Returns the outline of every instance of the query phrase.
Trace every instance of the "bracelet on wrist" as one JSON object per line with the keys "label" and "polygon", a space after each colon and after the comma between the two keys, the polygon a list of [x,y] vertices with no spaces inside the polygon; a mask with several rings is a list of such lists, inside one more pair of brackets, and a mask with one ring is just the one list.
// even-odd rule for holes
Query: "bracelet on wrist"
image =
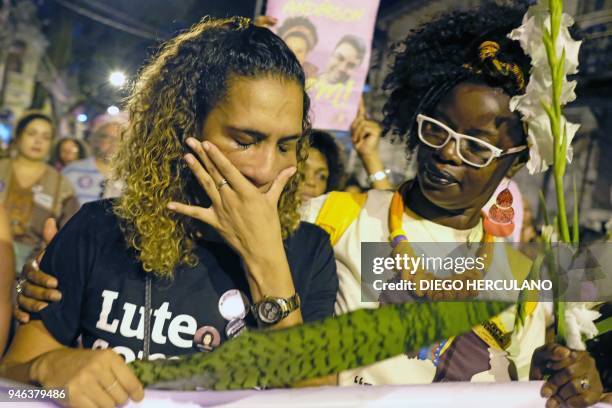
{"label": "bracelet on wrist", "polygon": [[368,180],[371,184],[377,181],[381,181],[389,177],[390,171],[389,169],[385,169],[376,172],[368,176]]}

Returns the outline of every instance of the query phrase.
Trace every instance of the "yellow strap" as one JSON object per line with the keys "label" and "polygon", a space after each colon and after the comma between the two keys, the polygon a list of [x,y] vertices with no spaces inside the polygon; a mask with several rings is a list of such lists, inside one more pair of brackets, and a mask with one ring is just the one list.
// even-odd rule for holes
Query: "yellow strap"
{"label": "yellow strap", "polygon": [[359,213],[365,204],[367,197],[367,193],[330,192],[316,219],[315,224],[324,229],[330,236],[330,241],[332,245],[336,244],[347,229],[357,217]]}

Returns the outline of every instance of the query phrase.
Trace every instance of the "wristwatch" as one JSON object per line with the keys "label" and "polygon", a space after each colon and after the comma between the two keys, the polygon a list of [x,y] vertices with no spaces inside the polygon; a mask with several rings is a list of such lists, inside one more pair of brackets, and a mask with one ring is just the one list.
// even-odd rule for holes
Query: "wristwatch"
{"label": "wristwatch", "polygon": [[265,296],[263,300],[251,306],[252,313],[258,321],[265,324],[272,325],[277,323],[286,317],[292,312],[296,310],[300,307],[300,299],[297,291],[294,295],[288,298],[278,298]]}
{"label": "wristwatch", "polygon": [[388,177],[389,173],[390,175],[390,170],[388,169],[384,169],[386,170],[381,170],[369,175],[367,180],[371,183],[375,183],[374,182],[383,180]]}

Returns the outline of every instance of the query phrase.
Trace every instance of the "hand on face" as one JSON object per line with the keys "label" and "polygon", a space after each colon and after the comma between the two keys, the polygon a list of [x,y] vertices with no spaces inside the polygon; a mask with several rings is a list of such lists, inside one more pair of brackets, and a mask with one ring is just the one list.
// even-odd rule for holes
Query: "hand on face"
{"label": "hand on face", "polygon": [[289,167],[281,171],[267,191],[262,192],[241,174],[239,170],[228,160],[214,144],[206,141],[200,142],[190,137],[187,142],[197,156],[188,153],[185,157],[189,167],[212,201],[210,209],[173,202],[168,203],[169,209],[201,221],[214,227],[221,235],[243,258],[257,256],[262,243],[282,243],[282,238],[277,206],[280,196],[289,179],[295,174],[296,167]]}
{"label": "hand on face", "polygon": [[575,351],[555,343],[540,347],[535,351],[533,356],[530,376],[532,380],[543,380],[547,374],[547,379],[541,390],[541,395],[547,399],[546,408],[556,408],[564,405],[572,407],[586,407],[594,404],[599,401],[602,396],[603,389],[601,381],[594,359],[585,351]]}

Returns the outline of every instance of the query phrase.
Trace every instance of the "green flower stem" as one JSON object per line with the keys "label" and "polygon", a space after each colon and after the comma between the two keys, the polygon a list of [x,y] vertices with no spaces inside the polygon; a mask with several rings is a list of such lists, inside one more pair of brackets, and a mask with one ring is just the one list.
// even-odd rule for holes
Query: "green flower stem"
{"label": "green flower stem", "polygon": [[[542,105],[550,121],[550,127],[553,139],[553,176],[555,187],[557,206],[557,225],[560,242],[578,244],[578,215],[576,191],[574,184],[573,238],[571,237],[568,224],[563,181],[566,169],[566,158],[568,146],[566,128],[564,124],[562,130],[562,111],[561,96],[564,77],[565,49],[562,50],[561,57],[557,57],[556,45],[561,23],[562,13],[562,0],[549,0],[550,18],[550,31],[545,30],[542,39],[545,47],[552,80],[552,92],[550,106],[542,100]],[[558,262],[553,257],[549,243],[547,243],[547,249],[549,256],[548,266],[554,279],[554,300],[553,305],[556,327],[556,340],[562,344],[565,340],[565,303],[560,299],[559,288],[559,279],[557,271]]]}

